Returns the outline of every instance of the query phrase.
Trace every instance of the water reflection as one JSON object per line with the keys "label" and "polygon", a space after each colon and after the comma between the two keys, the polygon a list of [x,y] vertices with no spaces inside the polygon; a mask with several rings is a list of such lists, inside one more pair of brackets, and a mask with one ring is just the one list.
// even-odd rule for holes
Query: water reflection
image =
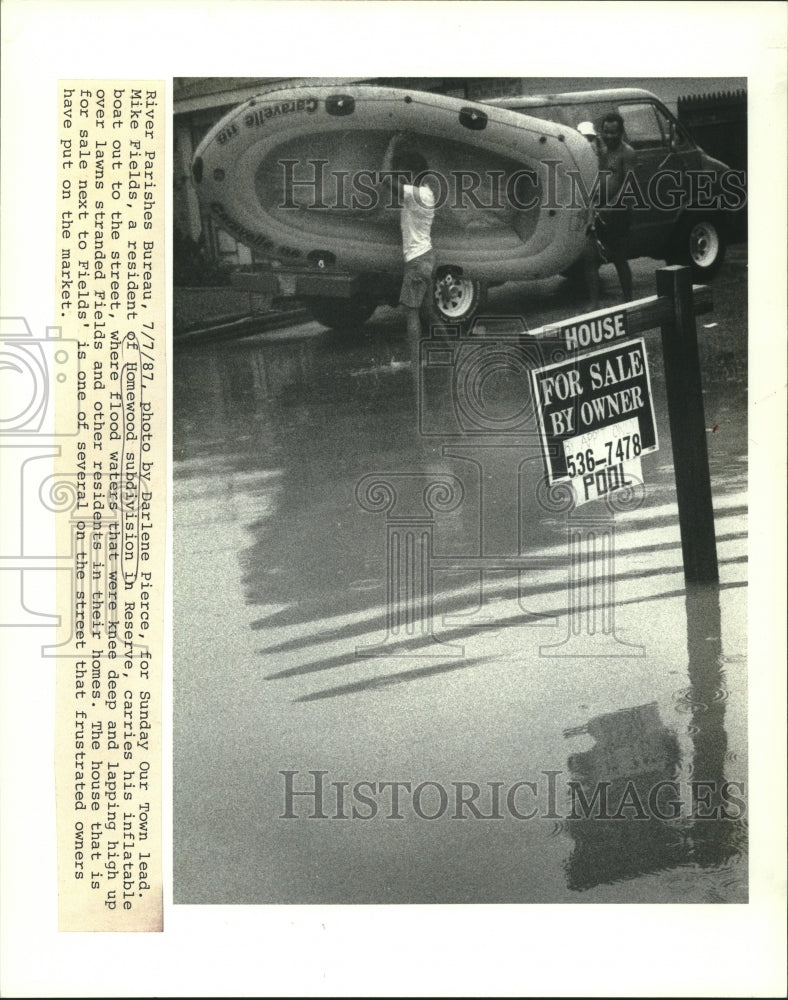
{"label": "water reflection", "polygon": [[420,445],[413,416],[411,378],[401,338],[389,339],[385,326],[351,344],[337,337],[229,343],[220,347],[208,345],[180,353],[175,370],[175,405],[182,416],[175,426],[176,485],[203,458],[220,466],[228,490],[249,484],[239,476],[263,470],[277,470],[277,508],[255,515],[253,495],[247,505],[249,544],[240,554],[247,604],[282,606],[280,613],[265,620],[266,627],[302,623],[357,612],[380,600],[384,565],[378,555],[379,526],[359,508],[354,492],[356,483],[372,469],[423,469],[430,460]]}
{"label": "water reflection", "polygon": [[662,724],[656,704],[648,704],[592,718],[585,727],[566,731],[565,737],[587,733],[597,741],[591,750],[569,756],[568,768],[572,777],[571,806],[567,828],[575,844],[566,866],[567,885],[570,889],[579,890],[664,869],[680,862],[679,846],[672,831],[661,819],[662,809],[668,809],[664,794],[655,794],[655,789],[671,791],[669,784],[677,775],[680,754],[676,734]]}
{"label": "water reflection", "polygon": [[643,875],[688,866],[730,874],[723,882],[732,902],[746,902],[746,879],[740,863],[746,854],[745,788],[742,782],[725,781],[727,737],[723,722],[727,697],[723,668],[719,590],[716,586],[695,585],[685,595],[689,688],[680,694],[678,707],[689,712],[691,720],[687,730],[692,746],[692,758],[683,765],[677,733],[663,723],[656,702],[591,718],[586,725],[565,731],[566,738],[589,734],[596,741],[590,750],[569,755],[571,813],[565,827],[575,844],[566,864],[567,888],[578,891]]}
{"label": "water reflection", "polygon": [[[626,898],[682,900],[684,891],[736,902],[744,899],[745,823],[737,814],[736,789],[720,785],[737,765],[727,747],[740,745],[722,668],[718,590],[684,590],[670,467],[654,467],[647,506],[624,521],[616,538],[616,608],[634,641],[642,622],[656,643],[664,616],[687,617],[687,679],[673,684],[670,668],[685,668],[682,634],[665,635],[665,661],[650,674],[645,656],[631,670],[588,657],[580,682],[570,660],[542,658],[538,648],[561,639],[567,607],[567,517],[541,508],[533,491],[543,463],[527,434],[531,414],[522,413],[526,368],[510,353],[480,394],[456,397],[441,365],[430,365],[422,396],[424,425],[417,428],[412,370],[398,322],[382,320],[353,340],[306,332],[179,348],[175,366],[175,570],[190,579],[176,593],[179,702],[179,809],[192,838],[180,861],[211,880],[203,901],[423,901],[547,902]],[[368,826],[336,824],[281,826],[270,808],[278,789],[265,788],[266,775],[283,766],[328,766],[343,779],[369,778],[372,763],[395,775],[513,781],[549,768],[566,773],[561,727],[592,715],[575,715],[582,684],[600,707],[583,728],[587,744],[573,743],[569,767],[579,814],[551,838],[547,820]],[[742,587],[743,508],[733,496],[718,515],[729,588]],[[408,613],[406,579],[428,593],[422,553],[436,572],[435,631]],[[396,504],[389,509],[369,510],[359,502],[359,486],[374,472],[396,486]],[[479,405],[500,425],[510,422],[519,434],[470,440]],[[706,820],[692,814],[691,780],[713,782],[696,796],[697,814],[727,808],[731,820]],[[206,755],[196,734],[218,728],[231,735]],[[604,781],[611,820],[586,816]],[[535,560],[523,576],[496,568],[523,555]],[[211,661],[223,628],[228,655],[220,668]],[[260,860],[252,877],[238,866],[238,856]],[[743,593],[722,590],[731,605]],[[321,873],[305,887],[307,868]],[[521,882],[511,875],[523,858]]]}
{"label": "water reflection", "polygon": [[728,697],[721,640],[721,618],[718,587],[696,585],[689,588],[686,597],[689,691],[691,698],[691,725],[689,730],[693,747],[692,781],[706,783],[701,792],[704,801],[700,810],[703,815],[721,815],[731,817],[718,821],[698,821],[687,831],[686,846],[689,858],[703,868],[723,867],[730,870],[728,862],[737,859],[746,849],[746,823],[743,787],[741,783],[725,784],[725,767],[728,743],[724,720]]}
{"label": "water reflection", "polygon": [[[429,550],[445,643],[455,645],[485,628],[554,622],[566,612],[565,519],[545,514],[533,488],[543,469],[529,404],[528,360],[515,342],[500,341],[501,366],[492,373],[476,360],[476,345],[452,348],[468,377],[459,386],[469,391],[471,372],[485,371],[483,393],[459,395],[435,357],[422,378],[421,412],[414,412],[413,372],[404,338],[395,319],[371,325],[359,337],[288,335],[192,346],[179,352],[175,369],[175,489],[188,498],[188,479],[215,505],[211,520],[234,519],[243,533],[239,556],[246,604],[262,608],[251,628],[266,633],[259,652],[266,657],[264,676],[278,679],[345,666],[356,661],[356,650],[381,644],[392,608],[390,535],[396,528],[358,503],[357,485],[371,473],[420,484],[461,481],[463,496],[456,509],[440,511],[430,529]],[[649,567],[619,568],[617,579],[653,578],[676,571],[678,546],[646,539],[648,531],[672,524],[676,516],[661,509],[639,513],[638,546],[620,548],[622,557],[647,551]],[[417,656],[435,644],[428,628],[401,634],[402,654]],[[492,436],[470,436],[459,426],[462,414],[479,430],[496,430]],[[336,643],[332,651],[321,650],[319,663],[310,662],[327,639]],[[531,559],[526,572],[517,569],[523,555]],[[422,509],[405,511],[418,520]]]}

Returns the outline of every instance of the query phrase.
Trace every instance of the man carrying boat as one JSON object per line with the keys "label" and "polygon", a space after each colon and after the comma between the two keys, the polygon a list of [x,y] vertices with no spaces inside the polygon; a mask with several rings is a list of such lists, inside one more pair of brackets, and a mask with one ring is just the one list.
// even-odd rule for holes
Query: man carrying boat
{"label": "man carrying boat", "polygon": [[384,156],[381,173],[390,183],[396,182],[398,195],[394,202],[400,207],[400,220],[403,253],[405,264],[399,302],[405,313],[410,354],[415,364],[418,360],[421,335],[420,308],[431,289],[435,258],[431,238],[431,232],[436,202],[436,193],[422,176],[428,169],[427,161],[407,135],[397,134],[391,140]]}

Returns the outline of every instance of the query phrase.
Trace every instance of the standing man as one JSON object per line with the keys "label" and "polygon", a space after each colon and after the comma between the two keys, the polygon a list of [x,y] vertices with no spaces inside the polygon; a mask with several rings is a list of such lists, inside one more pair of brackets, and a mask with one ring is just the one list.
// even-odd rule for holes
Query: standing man
{"label": "standing man", "polygon": [[[595,225],[596,213],[594,206],[589,206],[589,216],[586,231],[586,238],[582,258],[584,279],[586,288],[590,301],[590,311],[596,311],[599,307],[599,300],[600,292],[598,267],[601,262]],[[577,129],[588,141],[598,161],[599,157],[599,142],[596,130],[592,122],[584,121],[577,124]]]}
{"label": "standing man", "polygon": [[421,325],[419,311],[426,295],[432,293],[432,277],[435,264],[435,255],[432,247],[431,232],[436,202],[436,194],[422,176],[428,169],[427,161],[407,136],[394,135],[384,157],[382,172],[393,172],[399,196],[395,202],[401,206],[400,221],[405,266],[399,301],[405,313],[410,354],[417,372],[419,361],[419,342],[421,338]]}
{"label": "standing man", "polygon": [[602,124],[602,147],[600,153],[600,171],[604,183],[606,177],[605,198],[604,203],[607,207],[600,213],[600,237],[606,249],[608,258],[615,266],[625,302],[632,301],[632,277],[627,254],[627,237],[630,226],[631,208],[613,204],[627,176],[634,168],[635,155],[633,148],[623,141],[624,125],[622,117],[617,113],[611,112],[604,117]]}

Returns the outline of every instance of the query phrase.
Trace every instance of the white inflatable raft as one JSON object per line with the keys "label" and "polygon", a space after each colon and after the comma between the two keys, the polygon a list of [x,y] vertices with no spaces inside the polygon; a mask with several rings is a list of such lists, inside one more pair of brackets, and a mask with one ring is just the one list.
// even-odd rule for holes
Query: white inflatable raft
{"label": "white inflatable raft", "polygon": [[386,149],[394,133],[406,132],[426,159],[439,193],[432,234],[438,263],[460,268],[465,275],[488,282],[551,276],[568,267],[582,252],[588,212],[577,192],[593,187],[598,163],[585,138],[572,129],[507,110],[433,94],[384,87],[350,86],[334,88],[308,86],[272,92],[245,102],[222,119],[198,146],[193,163],[193,177],[200,200],[223,229],[264,256],[293,264],[319,261],[352,272],[392,272],[403,267],[398,213],[389,209],[378,183]]}

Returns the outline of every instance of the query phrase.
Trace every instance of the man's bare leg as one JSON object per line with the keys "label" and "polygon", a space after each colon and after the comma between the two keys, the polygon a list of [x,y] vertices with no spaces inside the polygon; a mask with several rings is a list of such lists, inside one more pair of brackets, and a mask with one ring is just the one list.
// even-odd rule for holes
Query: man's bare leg
{"label": "man's bare leg", "polygon": [[589,311],[596,311],[599,307],[600,283],[598,270],[599,262],[595,244],[588,240],[583,255],[583,268],[586,291],[589,298]]}
{"label": "man's bare leg", "polygon": [[633,281],[631,271],[626,256],[622,254],[615,257],[613,262],[616,268],[618,279],[622,289],[623,301],[626,302],[632,301],[633,295]]}

